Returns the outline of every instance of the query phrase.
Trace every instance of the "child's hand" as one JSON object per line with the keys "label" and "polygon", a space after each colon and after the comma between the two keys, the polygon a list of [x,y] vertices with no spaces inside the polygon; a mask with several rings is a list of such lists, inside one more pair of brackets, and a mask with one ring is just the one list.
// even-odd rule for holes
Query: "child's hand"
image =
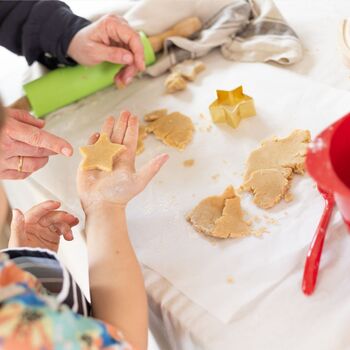
{"label": "child's hand", "polygon": [[77,225],[79,221],[76,217],[66,212],[56,210],[62,205],[58,202],[49,200],[35,206],[24,214],[20,210],[16,209],[13,210],[13,216],[11,224],[11,233],[9,243],[9,248],[23,247],[44,248],[57,252],[59,245],[60,237],[62,234],[67,241],[73,240],[73,237],[71,227]]}
{"label": "child's hand", "polygon": [[[137,117],[133,116],[130,112],[125,111],[120,114],[118,121],[111,117],[106,120],[101,130],[103,132],[110,136],[111,142],[126,145],[126,150],[121,153],[115,161],[113,171],[108,172],[96,170],[84,171],[79,168],[77,182],[78,190],[81,200],[83,208],[86,213],[105,204],[119,205],[125,207],[128,202],[145,188],[168,158],[167,154],[159,155],[139,170],[135,172],[135,158],[138,136],[138,131],[139,125]],[[95,134],[90,137],[89,144],[93,144],[98,140],[99,134]]]}

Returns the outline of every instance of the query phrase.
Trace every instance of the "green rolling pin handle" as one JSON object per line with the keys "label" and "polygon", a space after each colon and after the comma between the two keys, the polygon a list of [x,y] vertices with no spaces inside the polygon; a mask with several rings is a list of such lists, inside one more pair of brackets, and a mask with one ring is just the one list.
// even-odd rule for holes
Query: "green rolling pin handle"
{"label": "green rolling pin handle", "polygon": [[[24,89],[33,111],[36,116],[40,118],[56,110],[105,88],[113,84],[114,76],[122,69],[123,65],[104,62],[94,66],[85,66],[79,65],[72,67],[59,68],[50,72],[42,77],[29,83],[24,85]],[[140,37],[144,47],[145,61],[146,65],[150,65],[155,62],[155,55],[150,42],[144,33],[140,31]]]}

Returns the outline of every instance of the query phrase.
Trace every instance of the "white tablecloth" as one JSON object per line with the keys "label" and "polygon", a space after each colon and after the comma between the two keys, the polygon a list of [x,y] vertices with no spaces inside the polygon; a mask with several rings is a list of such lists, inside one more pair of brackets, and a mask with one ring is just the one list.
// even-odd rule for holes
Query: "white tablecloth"
{"label": "white tablecloth", "polygon": [[[318,290],[314,296],[306,301],[311,305],[312,314],[306,314],[302,306],[304,299],[297,284],[301,277],[304,251],[295,256],[295,266],[272,290],[262,293],[257,299],[231,318],[230,322],[224,322],[215,317],[215,312],[210,312],[177,289],[158,272],[145,265],[144,270],[145,280],[151,308],[151,320],[160,338],[162,329],[167,340],[173,349],[296,349],[347,349],[350,341],[347,328],[350,318],[350,303],[346,298],[350,284],[347,279],[346,260],[348,253],[349,237],[344,234],[344,227],[336,215],[332,235],[328,237],[322,262]],[[276,2],[289,22],[300,36],[305,46],[305,59],[293,67],[282,69],[293,71],[311,79],[338,88],[342,101],[346,99],[344,90],[349,88],[349,81],[350,72],[343,66],[336,47],[336,40],[338,21],[342,16],[350,15],[350,3],[346,1],[331,1],[281,0]],[[38,202],[50,198],[56,198],[63,201],[67,209],[77,212],[78,208],[73,181],[57,181],[52,174],[62,173],[69,179],[80,155],[76,154],[72,160],[57,159],[51,163],[50,167],[40,172],[25,182],[7,182],[6,187],[12,206],[26,209]],[[114,99],[102,107],[93,122],[82,115],[79,127],[71,140],[75,146],[81,144],[85,137],[98,126],[106,115],[123,107],[124,100],[130,101],[132,94],[141,94],[141,89],[148,85],[148,81],[140,81],[116,95],[110,89],[103,94],[113,93]],[[87,291],[86,255],[83,242],[78,235],[73,243],[63,244],[60,254],[82,287]],[[59,125],[64,121],[66,130],[70,127],[70,119],[64,111],[49,120],[49,129],[64,133]],[[336,117],[336,113],[344,113],[345,103],[334,108],[335,116],[327,116],[331,119]],[[142,112],[142,99],[129,106]],[[322,202],[315,196],[316,211],[320,211]],[[194,89],[200,92],[200,85],[203,78]],[[204,110],[209,101],[205,100],[202,105]],[[269,82],[267,78],[265,89],[269,90]],[[71,108],[77,108],[86,102],[83,102]],[[307,232],[310,238],[314,232]],[[302,103],[309,103],[306,98]],[[320,99],[326,99],[321,94]],[[161,348],[166,349],[165,343]],[[56,178],[63,178],[59,174]],[[250,122],[254,125],[253,118]]]}

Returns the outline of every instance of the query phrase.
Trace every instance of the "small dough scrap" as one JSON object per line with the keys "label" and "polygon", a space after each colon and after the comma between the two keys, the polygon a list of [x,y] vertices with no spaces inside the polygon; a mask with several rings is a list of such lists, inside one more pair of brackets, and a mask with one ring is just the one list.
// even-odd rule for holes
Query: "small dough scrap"
{"label": "small dough scrap", "polygon": [[271,208],[283,198],[287,195],[289,188],[290,183],[280,170],[276,169],[264,169],[262,170],[258,170],[252,173],[250,179],[244,183],[243,190],[247,191],[251,191],[254,195],[254,203],[263,209],[267,209]]}
{"label": "small dough scrap", "polygon": [[201,201],[192,211],[187,217],[187,219],[193,226],[195,230],[206,235],[219,238],[240,237],[246,236],[250,234],[250,228],[248,223],[243,220],[243,212],[240,205],[240,199],[236,194],[232,186],[229,186],[221,196],[211,196]]}
{"label": "small dough scrap", "polygon": [[125,145],[116,144],[111,142],[107,134],[103,133],[102,132],[98,140],[95,144],[80,147],[80,151],[83,157],[83,160],[81,164],[81,170],[94,170],[96,169],[104,171],[113,171],[113,161],[116,156],[126,149]]}
{"label": "small dough scrap", "polygon": [[294,130],[288,137],[279,139],[273,138],[266,140],[261,143],[261,147],[252,152],[248,159],[244,176],[244,182],[241,188],[246,191],[251,191],[254,195],[254,202],[260,207],[264,209],[271,208],[283,198],[287,201],[292,200],[292,195],[289,193],[290,183],[294,173],[302,175],[305,171],[305,157],[308,145],[311,138],[310,132],[306,130]]}
{"label": "small dough scrap", "polygon": [[167,93],[174,93],[178,91],[185,90],[187,86],[187,82],[185,78],[183,78],[181,74],[177,73],[171,73],[166,79],[164,83],[166,90]]}
{"label": "small dough scrap", "polygon": [[184,167],[192,167],[194,164],[195,160],[193,159],[187,159],[189,160],[185,160],[183,163]]}
{"label": "small dough scrap", "polygon": [[149,113],[144,116],[144,120],[148,122],[150,122],[158,119],[167,115],[167,109],[158,109],[160,110],[156,110]]}
{"label": "small dough scrap", "polygon": [[169,146],[174,147],[180,150],[184,149],[192,139],[194,130],[194,126],[190,118],[178,112],[174,112],[168,115],[163,116],[149,123],[146,127],[146,132],[150,133],[154,133],[155,137],[160,140],[165,144]]}
{"label": "small dough scrap", "polygon": [[284,200],[287,202],[289,202],[293,201],[293,199],[294,197],[292,193],[288,191],[284,196]]}
{"label": "small dough scrap", "polygon": [[202,72],[206,68],[203,62],[199,61],[190,60],[186,60],[174,66],[171,70],[171,72],[180,74],[181,76],[190,81],[194,81],[199,73]]}
{"label": "small dough scrap", "polygon": [[228,276],[226,280],[228,284],[233,284],[234,282],[234,278],[232,276]]}
{"label": "small dough scrap", "polygon": [[138,138],[137,145],[136,153],[137,155],[141,154],[144,150],[144,140],[147,136],[148,135],[146,131],[146,126],[144,125],[140,125],[139,128]]}

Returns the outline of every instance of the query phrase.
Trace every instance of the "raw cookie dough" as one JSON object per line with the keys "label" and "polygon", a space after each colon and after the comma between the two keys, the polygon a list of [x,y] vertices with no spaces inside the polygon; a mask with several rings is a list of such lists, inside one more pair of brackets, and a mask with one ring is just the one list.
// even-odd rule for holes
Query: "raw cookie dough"
{"label": "raw cookie dough", "polygon": [[[154,133],[155,137],[160,140],[167,145],[182,150],[185,148],[192,139],[194,128],[193,124],[190,118],[178,112],[174,112],[164,116],[164,114],[151,122],[146,126],[146,132],[150,133]],[[147,114],[151,116],[151,113]]]}
{"label": "raw cookie dough", "polygon": [[254,195],[254,203],[260,207],[264,209],[271,208],[277,203],[284,197],[285,197],[289,189],[289,181],[283,174],[280,170],[274,169],[265,169],[253,172],[249,180],[244,183],[243,188],[246,191],[251,191]]}
{"label": "raw cookie dough", "polygon": [[83,160],[81,164],[81,170],[94,170],[96,169],[104,171],[113,171],[113,158],[126,149],[125,145],[116,144],[111,142],[107,134],[102,133],[98,140],[95,144],[86,146],[80,147],[80,151],[83,156]]}
{"label": "raw cookie dough", "polygon": [[184,167],[192,167],[194,164],[195,160],[193,159],[187,159],[189,160],[185,160],[183,163]]}
{"label": "raw cookie dough", "polygon": [[290,186],[290,182],[294,173],[303,174],[305,170],[305,157],[308,144],[310,141],[310,132],[306,130],[294,130],[288,137],[280,139],[276,138],[269,139],[261,143],[261,147],[251,153],[247,162],[242,189],[246,191],[251,191],[254,195],[254,202],[260,207],[266,209],[271,208],[283,198],[290,200],[292,197],[288,191]]}
{"label": "raw cookie dough", "polygon": [[160,110],[156,110],[149,113],[144,116],[144,120],[148,122],[153,121],[160,118],[161,117],[163,117],[167,115],[167,109],[158,109]]}
{"label": "raw cookie dough", "polygon": [[197,75],[204,70],[205,70],[205,66],[203,62],[199,61],[190,60],[186,60],[174,66],[171,70],[171,72],[180,74],[181,76],[190,81],[194,81]]}
{"label": "raw cookie dough", "polygon": [[136,154],[138,155],[144,151],[144,139],[146,138],[148,134],[147,134],[145,125],[140,125],[139,128],[138,138],[137,145]]}
{"label": "raw cookie dough", "polygon": [[181,74],[177,73],[171,73],[166,79],[164,83],[166,90],[167,93],[172,93],[186,89],[187,85],[187,81],[183,78]]}
{"label": "raw cookie dough", "polygon": [[250,234],[250,226],[243,218],[244,215],[240,205],[240,199],[236,194],[232,186],[229,186],[221,196],[211,196],[201,201],[192,211],[187,217],[187,219],[197,231],[209,236],[221,238],[225,238],[234,237],[234,238],[246,236]]}

